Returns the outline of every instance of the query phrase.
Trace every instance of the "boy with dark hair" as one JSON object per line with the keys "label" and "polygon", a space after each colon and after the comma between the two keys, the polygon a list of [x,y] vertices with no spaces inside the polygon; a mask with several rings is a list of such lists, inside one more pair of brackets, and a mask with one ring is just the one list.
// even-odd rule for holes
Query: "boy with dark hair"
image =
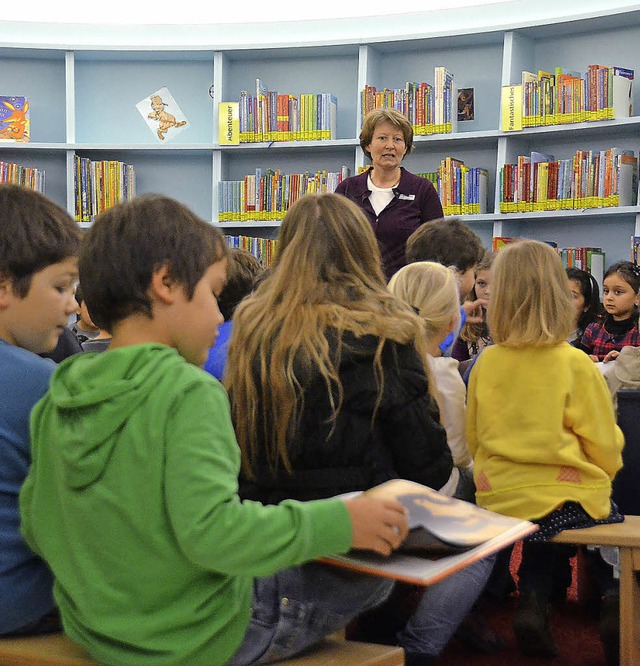
{"label": "boy with dark hair", "polygon": [[[432,261],[455,269],[460,280],[461,302],[467,297],[473,286],[473,271],[484,255],[485,251],[480,238],[464,223],[456,217],[447,217],[425,223],[418,228],[407,240],[406,251],[407,262],[411,263],[419,261]],[[470,285],[467,290],[470,275]]]}
{"label": "boy with dark hair", "polygon": [[257,258],[249,251],[237,247],[230,250],[227,272],[227,280],[218,300],[220,311],[225,320],[218,329],[219,334],[214,345],[210,350],[203,369],[222,381],[226,366],[229,343],[233,327],[232,316],[239,303],[252,292],[255,284],[264,271],[264,269]]}
{"label": "boy with dark hair", "polygon": [[93,322],[89,313],[80,284],[77,284],[75,297],[78,304],[78,308],[76,312],[77,320],[68,327],[75,335],[79,343],[82,344],[88,340],[94,339],[100,335],[100,329]]}
{"label": "boy with dark hair", "polygon": [[18,496],[30,465],[29,415],[34,404],[44,395],[56,365],[37,355],[54,350],[69,317],[77,307],[74,292],[78,275],[77,258],[81,231],[66,212],[43,195],[27,188],[0,184],[0,556],[0,634],[21,634],[38,633],[59,628],[52,593],[52,577],[47,565],[29,549],[20,532]]}
{"label": "boy with dark hair", "polygon": [[289,501],[271,507],[237,498],[240,457],[223,386],[200,368],[223,320],[216,301],[225,283],[228,250],[221,232],[172,199],[151,194],[114,207],[99,216],[85,237],[79,261],[82,284],[95,324],[112,332],[111,348],[101,354],[79,354],[58,367],[49,390],[32,415],[33,464],[20,497],[24,533],[29,543],[49,562],[55,576],[55,591],[65,631],[98,661],[114,664],[210,666],[229,663],[238,666],[288,657],[347,624],[356,614],[384,600],[393,585],[389,580],[353,575],[308,560],[358,547],[388,555],[408,532],[402,504],[361,497],[349,500],[333,499],[304,503]]}
{"label": "boy with dark hair", "polygon": [[[469,227],[456,217],[448,217],[424,223],[407,239],[406,254],[407,262],[430,261],[439,263],[455,270],[458,278],[461,307],[461,327],[466,323],[482,323],[482,306],[487,307],[487,301],[482,299],[471,301],[466,300],[474,285],[476,266],[484,255],[485,251],[480,238]],[[457,333],[449,335],[440,346],[442,352],[449,355]]]}

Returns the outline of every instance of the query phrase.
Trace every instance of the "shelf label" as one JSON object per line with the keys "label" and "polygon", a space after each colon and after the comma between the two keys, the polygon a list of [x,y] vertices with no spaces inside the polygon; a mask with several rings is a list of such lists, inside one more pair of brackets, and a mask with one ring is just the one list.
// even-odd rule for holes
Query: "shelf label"
{"label": "shelf label", "polygon": [[502,87],[501,110],[501,127],[502,131],[517,131],[522,130],[522,85],[510,85]]}
{"label": "shelf label", "polygon": [[239,102],[221,102],[219,105],[219,145],[239,145],[240,141],[239,130]]}

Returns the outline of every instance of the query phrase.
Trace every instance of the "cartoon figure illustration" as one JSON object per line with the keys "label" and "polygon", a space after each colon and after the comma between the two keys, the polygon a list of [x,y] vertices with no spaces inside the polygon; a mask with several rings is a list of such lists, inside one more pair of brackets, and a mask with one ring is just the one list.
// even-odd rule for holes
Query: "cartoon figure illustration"
{"label": "cartoon figure illustration", "polygon": [[166,134],[171,127],[180,127],[186,125],[186,121],[177,122],[175,116],[165,111],[166,104],[159,95],[155,95],[150,98],[150,101],[153,112],[148,115],[149,118],[159,121],[159,126],[157,130],[158,139],[164,140]]}
{"label": "cartoon figure illustration", "polygon": [[20,141],[28,141],[29,135],[29,119],[27,115],[29,108],[29,101],[25,102],[23,108],[19,108],[4,98],[3,103],[6,108],[10,109],[13,113],[0,121],[0,125],[4,125],[0,131],[0,139]]}

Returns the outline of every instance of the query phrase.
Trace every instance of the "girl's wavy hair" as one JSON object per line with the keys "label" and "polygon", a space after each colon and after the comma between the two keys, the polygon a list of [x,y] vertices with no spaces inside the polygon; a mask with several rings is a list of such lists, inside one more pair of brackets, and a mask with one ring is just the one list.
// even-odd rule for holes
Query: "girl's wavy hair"
{"label": "girl's wavy hair", "polygon": [[[425,324],[426,341],[448,331],[453,320],[454,327],[459,326],[460,314],[458,280],[454,271],[436,262],[425,261],[412,263],[401,268],[391,279],[388,286],[390,292],[412,307]],[[439,405],[440,402],[435,380],[429,371],[428,376],[429,392]]]}
{"label": "girl's wavy hair", "polygon": [[532,240],[522,240],[505,247],[498,252],[493,267],[491,298],[488,307],[488,325],[494,343],[516,348],[553,346],[564,341],[575,326],[575,311],[569,284],[564,267],[556,251],[547,244]]}
{"label": "girl's wavy hair", "polygon": [[378,245],[369,221],[357,205],[338,194],[305,195],[291,207],[285,216],[279,234],[280,248],[271,273],[235,311],[225,382],[230,398],[233,421],[242,454],[243,472],[251,479],[259,440],[266,442],[266,459],[273,468],[291,469],[286,443],[296,433],[304,406],[304,385],[309,377],[320,376],[324,381],[335,418],[340,409],[343,393],[339,372],[344,332],[350,332],[357,337],[371,335],[379,338],[374,361],[379,407],[384,383],[381,356],[386,340],[415,345],[421,358],[426,363],[423,322],[410,308],[387,291]]}

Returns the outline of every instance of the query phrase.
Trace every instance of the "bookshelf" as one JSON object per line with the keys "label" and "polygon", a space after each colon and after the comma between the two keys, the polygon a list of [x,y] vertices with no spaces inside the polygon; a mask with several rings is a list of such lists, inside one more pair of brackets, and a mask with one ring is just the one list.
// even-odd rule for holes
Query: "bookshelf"
{"label": "bookshelf", "polygon": [[[442,65],[455,74],[455,87],[475,89],[475,120],[459,123],[456,133],[416,137],[414,150],[403,163],[413,173],[434,171],[446,155],[488,169],[489,213],[463,217],[490,248],[493,236],[524,236],[557,242],[559,246],[601,246],[607,252],[607,264],[630,257],[630,236],[640,234],[640,207],[500,214],[499,209],[499,175],[501,166],[532,150],[553,153],[557,159],[571,156],[578,149],[604,150],[616,145],[640,153],[640,10],[637,5],[613,10],[595,6],[550,20],[511,12],[492,22],[471,21],[477,10],[468,10],[469,21],[443,28],[441,11],[433,22],[426,13],[406,22],[400,33],[390,28],[386,35],[374,34],[368,20],[354,24],[353,36],[332,35],[330,27],[322,37],[304,35],[297,46],[284,38],[285,24],[274,29],[269,37],[242,40],[233,29],[207,37],[196,31],[192,45],[185,30],[175,28],[175,39],[166,36],[154,44],[149,32],[137,45],[119,39],[91,45],[77,35],[57,45],[43,32],[34,32],[36,41],[11,41],[0,25],[0,64],[3,73],[1,94],[25,95],[31,99],[31,143],[0,143],[0,159],[46,170],[46,194],[74,213],[74,156],[123,161],[135,167],[137,193],[160,192],[181,200],[206,220],[218,224],[218,181],[239,180],[261,168],[289,173],[335,171],[346,165],[353,175],[367,161],[358,146],[360,94],[365,85],[402,88],[407,81],[432,81],[434,67]],[[502,85],[519,82],[522,70],[585,70],[592,62],[635,69],[634,104],[636,116],[627,119],[525,129],[519,133],[500,131],[500,98]],[[329,92],[338,98],[337,136],[336,140],[247,144],[220,146],[217,141],[218,103],[238,100],[242,90],[254,91],[257,77],[271,89],[284,93]],[[149,130],[135,105],[144,97],[167,86],[190,123],[175,140],[161,142]],[[226,234],[274,237],[277,233],[278,221],[221,223]]]}

